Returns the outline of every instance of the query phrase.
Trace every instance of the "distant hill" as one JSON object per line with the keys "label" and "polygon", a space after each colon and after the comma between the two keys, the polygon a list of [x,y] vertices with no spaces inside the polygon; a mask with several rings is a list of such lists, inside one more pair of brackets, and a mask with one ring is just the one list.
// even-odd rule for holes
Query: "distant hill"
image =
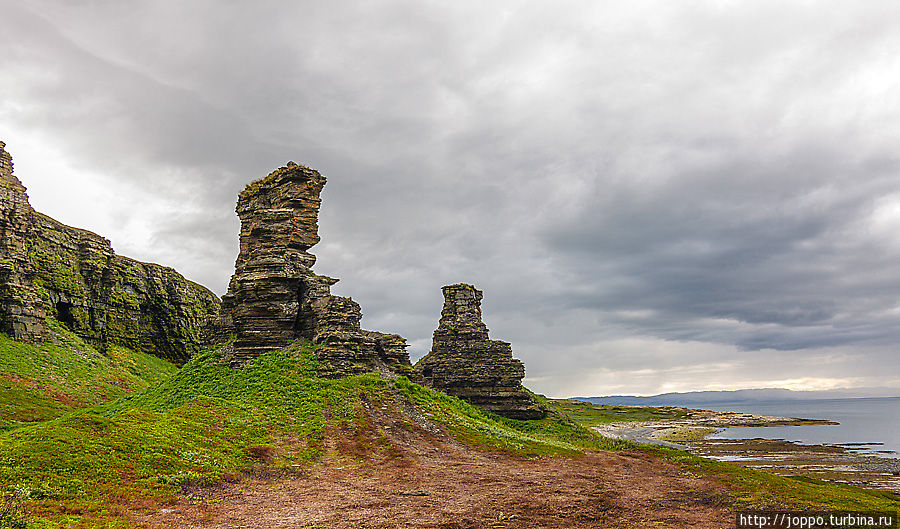
{"label": "distant hill", "polygon": [[815,400],[849,398],[900,397],[900,388],[859,388],[822,391],[797,391],[775,388],[764,388],[729,391],[674,392],[652,396],[634,396],[622,395],[591,397],[572,397],[572,399],[589,402],[596,404],[648,406],[697,406],[701,404],[743,402],[765,402],[791,400]]}

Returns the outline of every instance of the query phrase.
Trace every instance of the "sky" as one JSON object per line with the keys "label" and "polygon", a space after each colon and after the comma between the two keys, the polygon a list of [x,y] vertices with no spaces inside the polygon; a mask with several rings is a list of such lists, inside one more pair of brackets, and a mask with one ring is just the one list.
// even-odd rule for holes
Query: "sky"
{"label": "sky", "polygon": [[528,388],[555,397],[774,387],[811,390],[900,386],[900,4],[894,0],[840,1],[430,1],[88,1],[0,0],[0,134],[37,211],[108,237],[119,254],[167,265],[222,295],[237,256],[236,196],[243,186],[292,160],[317,169],[326,176],[315,272],[342,279],[332,291],[361,303],[364,328],[403,334],[414,361],[428,352],[440,314],[442,285],[466,281],[484,291],[483,314],[493,339],[507,340],[526,365]]}

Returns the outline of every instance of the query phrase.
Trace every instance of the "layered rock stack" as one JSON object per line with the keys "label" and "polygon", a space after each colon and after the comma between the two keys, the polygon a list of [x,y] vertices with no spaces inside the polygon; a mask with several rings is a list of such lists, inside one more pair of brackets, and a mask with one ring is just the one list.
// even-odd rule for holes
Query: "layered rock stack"
{"label": "layered rock stack", "polygon": [[232,364],[239,365],[270,350],[283,348],[299,338],[322,345],[317,351],[320,361],[319,376],[341,376],[385,366],[401,373],[410,368],[405,340],[401,336],[362,330],[360,326],[361,313],[359,305],[349,298],[331,295],[329,288],[339,280],[315,274],[311,269],[317,258],[307,251],[319,241],[317,221],[321,192],[327,179],[315,170],[291,162],[262,179],[252,183],[239,195],[236,210],[241,221],[240,251],[228,292],[223,298],[223,313],[236,336],[233,347]]}
{"label": "layered rock stack", "polygon": [[456,284],[443,287],[444,303],[438,328],[434,333],[432,351],[416,364],[415,369],[429,386],[465,400],[487,410],[509,418],[528,420],[545,418],[547,412],[537,404],[521,384],[525,371],[523,363],[512,356],[511,345],[506,342],[489,339],[488,330],[482,320],[481,306],[482,292],[467,284]]}
{"label": "layered rock stack", "polygon": [[12,160],[0,141],[0,330],[19,341],[38,343],[51,336],[45,318],[53,318],[90,343],[102,349],[111,343],[124,345],[181,363],[205,345],[204,331],[209,320],[218,316],[220,302],[217,297],[207,289],[184,278],[173,269],[116,255],[107,239],[88,231],[67,226],[32,209],[24,188],[12,172]]}

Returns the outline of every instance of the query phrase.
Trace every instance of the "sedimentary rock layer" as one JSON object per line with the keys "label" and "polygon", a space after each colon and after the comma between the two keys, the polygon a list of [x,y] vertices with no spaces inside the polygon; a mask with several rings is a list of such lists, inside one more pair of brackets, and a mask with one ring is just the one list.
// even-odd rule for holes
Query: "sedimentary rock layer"
{"label": "sedimentary rock layer", "polygon": [[232,359],[234,364],[241,364],[272,349],[283,348],[299,338],[319,344],[320,376],[339,376],[386,366],[401,373],[410,367],[405,341],[402,337],[360,329],[361,309],[351,298],[330,295],[330,287],[339,280],[315,274],[311,269],[316,257],[307,251],[319,241],[317,219],[325,177],[314,170],[291,162],[262,179],[252,183],[239,195],[236,210],[241,221],[240,250],[227,294],[223,298],[223,315],[236,337]]}
{"label": "sedimentary rock layer", "polygon": [[546,411],[535,403],[532,397],[520,384],[525,374],[524,364],[512,356],[511,345],[506,342],[489,339],[488,330],[482,320],[481,306],[482,292],[467,284],[443,286],[444,303],[438,328],[434,333],[432,351],[416,364],[415,369],[422,377],[427,385],[463,399],[471,403],[503,416],[518,419],[539,419],[546,416]]}
{"label": "sedimentary rock layer", "polygon": [[204,344],[207,321],[218,316],[220,300],[206,288],[187,280],[171,268],[142,262],[116,255],[108,240],[91,232],[67,226],[30,208],[25,189],[14,175],[11,158],[0,141],[0,303],[0,329],[20,341],[36,343],[50,337],[45,317],[52,317],[92,344],[104,349],[110,343],[126,345],[179,363],[185,361]]}
{"label": "sedimentary rock layer", "polygon": [[5,144],[0,141],[0,330],[17,340],[32,343],[42,342],[47,335],[44,323],[45,313],[45,306],[35,285],[35,275],[27,251],[32,235],[32,225],[33,211],[29,205],[25,187],[21,183],[13,174],[13,166],[11,156],[4,150]]}

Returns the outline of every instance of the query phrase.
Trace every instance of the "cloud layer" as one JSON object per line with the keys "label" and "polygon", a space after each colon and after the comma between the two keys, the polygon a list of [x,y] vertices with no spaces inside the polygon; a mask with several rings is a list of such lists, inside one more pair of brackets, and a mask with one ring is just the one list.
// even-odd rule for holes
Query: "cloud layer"
{"label": "cloud layer", "polygon": [[781,385],[799,389],[881,385],[898,387],[900,323],[900,127],[900,4],[875,0],[851,5],[844,2],[560,2],[345,3],[340,6],[295,2],[1,2],[0,131],[37,210],[108,236],[120,253],[167,264],[222,294],[232,270],[238,227],[232,204],[244,184],[291,160],[317,168],[328,177],[321,218],[318,272],[343,279],[334,291],[362,303],[365,326],[407,335],[414,358],[425,353],[439,317],[441,285],[465,280],[485,290],[484,314],[493,337],[510,341],[527,366],[531,388],[554,395],[632,393]]}

